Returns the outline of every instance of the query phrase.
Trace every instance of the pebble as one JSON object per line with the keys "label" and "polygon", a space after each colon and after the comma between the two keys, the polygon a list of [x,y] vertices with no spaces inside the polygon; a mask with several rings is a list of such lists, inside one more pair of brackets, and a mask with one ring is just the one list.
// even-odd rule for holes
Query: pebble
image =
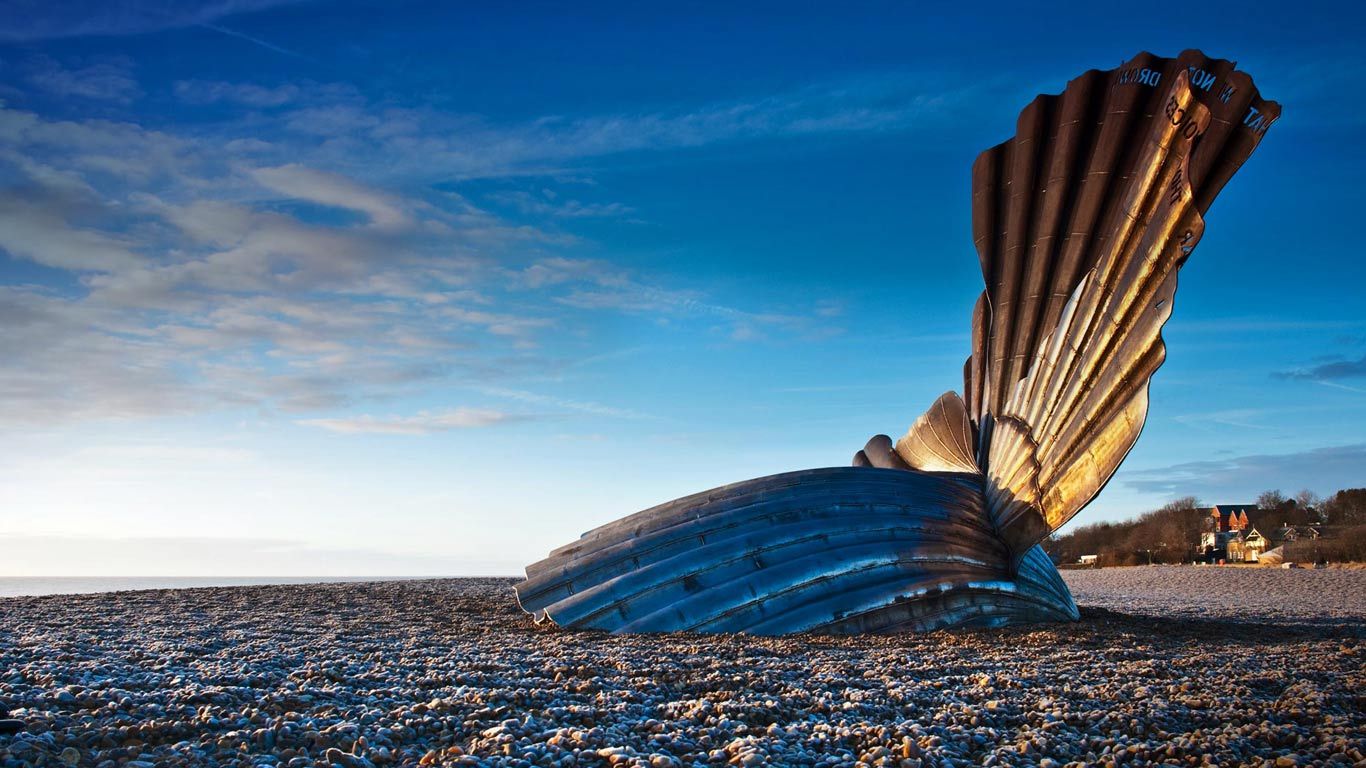
{"label": "pebble", "polygon": [[[0,735],[0,768],[72,765],[117,768],[180,766],[388,768],[392,766],[624,766],[650,768],[790,765],[819,767],[894,766],[1261,765],[1353,765],[1366,761],[1360,656],[1366,613],[1338,603],[1318,614],[1302,615],[1317,595],[1289,590],[1276,598],[1297,611],[1290,618],[1251,614],[1237,602],[1171,621],[1150,598],[1125,612],[1120,595],[1147,572],[1086,584],[1081,623],[878,637],[617,636],[536,626],[514,604],[508,579],[473,579],[198,589],[2,599],[0,607],[0,702],[21,731]],[[1193,582],[1239,578],[1237,569],[1210,569]],[[1366,592],[1366,570],[1355,586]]]}

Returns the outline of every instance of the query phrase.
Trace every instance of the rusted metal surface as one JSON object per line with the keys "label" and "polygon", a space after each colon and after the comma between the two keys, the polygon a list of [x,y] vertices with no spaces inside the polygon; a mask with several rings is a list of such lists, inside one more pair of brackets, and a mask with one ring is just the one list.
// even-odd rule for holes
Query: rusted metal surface
{"label": "rusted metal surface", "polygon": [[1188,50],[1173,60],[1142,54],[1116,70],[1086,72],[1057,96],[1040,96],[1021,113],[1014,138],[983,153],[973,167],[973,232],[986,286],[973,311],[971,354],[964,367],[964,396],[946,392],[897,442],[877,434],[854,456],[854,467],[807,470],[750,480],[679,499],[596,529],[531,566],[516,589],[521,606],[544,622],[617,631],[882,632],[1074,619],[1078,612],[1059,575],[1038,544],[1094,498],[1132,447],[1147,417],[1149,381],[1166,356],[1160,330],[1172,311],[1178,271],[1203,234],[1205,210],[1280,114],[1231,63]]}

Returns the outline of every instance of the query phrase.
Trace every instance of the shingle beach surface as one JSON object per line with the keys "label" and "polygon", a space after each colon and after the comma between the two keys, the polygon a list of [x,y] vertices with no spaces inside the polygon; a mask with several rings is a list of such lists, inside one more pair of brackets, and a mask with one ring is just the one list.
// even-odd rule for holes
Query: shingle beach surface
{"label": "shingle beach surface", "polygon": [[1189,567],[1112,569],[1066,574],[1084,614],[1078,624],[881,637],[614,636],[534,626],[513,601],[509,579],[481,579],[222,588],[0,599],[0,704],[25,725],[21,733],[0,735],[0,766],[122,766],[649,765],[1200,765],[1364,765],[1366,754],[1366,676],[1363,672],[1366,572]]}

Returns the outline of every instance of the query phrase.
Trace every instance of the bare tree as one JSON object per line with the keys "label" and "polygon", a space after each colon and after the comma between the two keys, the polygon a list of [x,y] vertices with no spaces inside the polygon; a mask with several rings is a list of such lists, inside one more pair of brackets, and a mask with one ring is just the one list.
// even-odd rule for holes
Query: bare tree
{"label": "bare tree", "polygon": [[1288,499],[1278,490],[1267,490],[1261,493],[1257,499],[1257,504],[1260,510],[1275,510],[1281,507]]}
{"label": "bare tree", "polygon": [[1160,509],[1160,511],[1187,512],[1197,510],[1201,505],[1200,500],[1194,496],[1185,496],[1169,502]]}
{"label": "bare tree", "polygon": [[1320,497],[1312,491],[1306,488],[1301,490],[1295,495],[1294,500],[1298,507],[1305,510],[1317,509],[1321,502]]}

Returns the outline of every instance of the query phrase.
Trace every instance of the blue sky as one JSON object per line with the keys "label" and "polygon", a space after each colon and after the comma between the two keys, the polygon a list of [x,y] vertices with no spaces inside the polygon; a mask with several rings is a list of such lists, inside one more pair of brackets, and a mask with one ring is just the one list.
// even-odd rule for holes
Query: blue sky
{"label": "blue sky", "polygon": [[1010,136],[1019,109],[1090,67],[1112,68],[1144,48],[1169,57],[1189,46],[1238,61],[1285,114],[1217,202],[1182,283],[1145,435],[1104,494],[1071,524],[1128,516],[1180,495],[1244,503],[1264,489],[1329,491],[1366,484],[1366,326],[1359,224],[1366,114],[1356,93],[1366,62],[1362,11],[1344,5],[1209,3],[1167,14],[1105,4],[1047,12],[1024,4],[923,9],[906,4],[507,4],[270,2],[46,3],[0,2],[0,405],[0,575],[509,574],[587,528],[679,495],[770,472],[846,463],[873,433],[899,434],[941,391],[959,387],[971,307],[982,284],[970,237],[969,170],[976,153]]}

